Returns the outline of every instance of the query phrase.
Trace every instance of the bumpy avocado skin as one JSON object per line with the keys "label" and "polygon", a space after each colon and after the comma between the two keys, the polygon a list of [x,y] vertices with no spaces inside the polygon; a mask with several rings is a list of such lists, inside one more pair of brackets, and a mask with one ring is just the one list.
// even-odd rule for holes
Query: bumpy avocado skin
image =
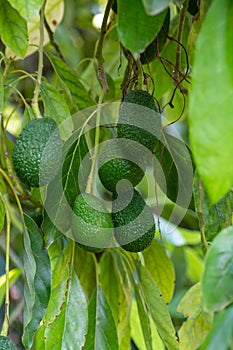
{"label": "bumpy avocado skin", "polygon": [[14,168],[18,177],[25,185],[33,187],[39,187],[45,185],[53,179],[59,167],[61,159],[61,141],[56,122],[51,118],[45,117],[43,118],[30,121],[22,130],[15,144],[12,157]]}
{"label": "bumpy avocado skin", "polygon": [[153,239],[155,234],[155,224],[153,215],[149,208],[142,197],[134,188],[132,196],[129,192],[127,193],[120,193],[119,196],[115,193],[113,195],[112,216],[115,229],[115,237],[117,241],[122,247],[124,249],[131,252],[139,252],[143,250],[149,246]]}
{"label": "bumpy avocado skin", "polygon": [[71,229],[73,234],[74,239],[76,240],[79,246],[86,250],[93,252],[100,252],[109,245],[112,241],[114,232],[112,219],[110,214],[102,203],[98,198],[93,195],[85,193],[80,193],[77,197],[74,203],[72,223]]}
{"label": "bumpy avocado skin", "polygon": [[10,339],[4,336],[0,336],[0,349],[3,350],[16,350],[16,348],[14,344],[12,343]]}
{"label": "bumpy avocado skin", "polygon": [[153,98],[147,91],[138,90],[128,92],[124,99],[119,115],[119,118],[117,128],[117,133],[119,138],[124,138],[132,140],[137,142],[148,148],[151,151],[153,151],[162,129],[161,118],[157,107],[155,102]]}

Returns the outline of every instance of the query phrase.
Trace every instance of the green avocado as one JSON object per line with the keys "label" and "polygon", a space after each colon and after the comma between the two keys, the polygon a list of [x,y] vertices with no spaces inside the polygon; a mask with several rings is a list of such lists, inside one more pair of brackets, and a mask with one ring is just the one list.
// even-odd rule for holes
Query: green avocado
{"label": "green avocado", "polygon": [[10,339],[4,336],[0,336],[0,349],[3,350],[17,350],[15,345],[14,345]]}
{"label": "green avocado", "polygon": [[26,185],[33,187],[38,187],[43,186],[50,182],[55,176],[58,170],[61,160],[61,156],[62,152],[60,135],[55,121],[47,116],[42,118],[30,121],[22,130],[15,144],[12,157],[14,168],[19,179]]}
{"label": "green avocado", "polygon": [[79,246],[86,250],[93,252],[99,252],[108,246],[112,241],[114,232],[112,219],[110,214],[107,210],[103,204],[98,198],[93,195],[85,193],[80,193],[77,197],[74,203],[73,212],[72,223],[71,228],[73,236]]}
{"label": "green avocado", "polygon": [[151,151],[153,151],[160,136],[162,129],[161,117],[153,97],[146,91],[138,90],[128,92],[123,101],[119,115],[119,118],[117,126],[117,133],[119,138],[124,138],[128,139],[133,140],[148,148]]}
{"label": "green avocado", "polygon": [[113,196],[112,213],[112,217],[115,229],[115,237],[117,241],[122,247],[124,249],[131,252],[139,252],[143,250],[149,246],[153,239],[155,234],[155,223],[153,215],[150,209],[146,204],[139,192],[134,189],[133,191],[114,193]]}
{"label": "green avocado", "polygon": [[[100,180],[106,189],[112,192],[116,191],[116,187],[118,183],[122,180],[128,180],[134,188],[140,181],[141,181],[145,173],[146,167],[146,163],[142,153],[140,147],[137,147],[137,144],[129,140],[121,139],[117,138],[109,141],[100,157],[99,162],[99,169],[98,173]],[[125,189],[129,189],[129,183],[125,182],[121,182],[121,186],[124,186]]]}

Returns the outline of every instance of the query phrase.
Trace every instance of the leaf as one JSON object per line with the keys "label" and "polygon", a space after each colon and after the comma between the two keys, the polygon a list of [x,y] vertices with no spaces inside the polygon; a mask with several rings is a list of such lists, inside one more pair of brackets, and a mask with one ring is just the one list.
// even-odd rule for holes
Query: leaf
{"label": "leaf", "polygon": [[151,275],[154,279],[160,291],[163,296],[165,302],[168,303],[171,299],[174,291],[175,281],[175,272],[174,267],[171,261],[168,257],[163,246],[155,239],[148,248],[143,251],[143,255],[145,263],[145,266]]}
{"label": "leaf", "polygon": [[84,346],[83,350],[97,350],[101,349],[118,350],[118,342],[116,326],[108,303],[106,298],[103,293],[102,289],[98,286],[91,299],[88,310],[89,319],[88,330],[86,338],[86,342]]}
{"label": "leaf", "polygon": [[199,349],[200,344],[201,345],[211,329],[213,320],[213,313],[203,311],[202,304],[202,295],[201,286],[199,282],[190,289],[188,291],[182,299],[177,307],[177,311],[182,313],[188,318],[182,325],[178,333],[180,341],[180,350],[190,350]]}
{"label": "leaf", "polygon": [[21,16],[27,20],[29,20],[37,14],[38,14],[41,7],[43,3],[43,0],[29,0],[31,1],[25,0],[8,0],[11,5],[18,11]]}
{"label": "leaf", "polygon": [[218,202],[213,205],[211,202],[204,186],[197,174],[196,173],[194,180],[194,195],[196,211],[199,220],[199,224],[200,228],[204,234],[207,242],[212,242],[215,236],[223,229],[231,225],[232,221],[233,201],[233,194],[231,191],[227,193]]}
{"label": "leaf", "polygon": [[41,93],[43,101],[44,107],[44,111],[45,115],[50,117],[56,121],[58,125],[62,123],[64,120],[69,118],[70,116],[70,112],[64,98],[54,86],[46,82],[42,82],[41,87]]}
{"label": "leaf", "polygon": [[169,6],[170,0],[142,0],[143,5],[147,14],[150,15],[155,15],[159,13],[165,9]]}
{"label": "leaf", "polygon": [[2,70],[2,66],[1,68],[2,63],[0,61],[0,113],[2,113],[4,108],[4,84],[2,80],[3,71]]}
{"label": "leaf", "polygon": [[76,244],[70,240],[68,241],[62,237],[52,244],[49,249],[49,253],[52,269],[52,276],[51,295],[46,314],[43,320],[44,328],[45,346],[46,350],[55,349],[74,349],[81,350],[85,341],[85,336],[87,329],[87,305],[84,293],[74,269],[71,263],[73,251],[73,244]]}
{"label": "leaf", "polygon": [[87,108],[96,104],[94,100],[92,100],[83,84],[82,83],[76,72],[73,70],[61,60],[57,57],[46,51],[46,53],[56,73],[65,86],[70,92],[72,98],[80,110]]}
{"label": "leaf", "polygon": [[1,10],[0,15],[0,27],[1,39],[4,44],[14,51],[15,54],[23,58],[26,54],[28,46],[28,40],[27,23],[19,14],[9,3],[8,1],[4,0],[0,0],[0,6]]}
{"label": "leaf", "polygon": [[126,1],[122,0],[118,0],[118,21],[117,25],[119,38],[124,47],[131,51],[131,52],[135,58],[144,51],[147,46],[151,43],[158,33],[161,28],[163,24],[166,13],[166,11],[161,13],[156,16],[150,16],[146,13],[142,4],[141,0],[130,0]]}
{"label": "leaf", "polygon": [[[198,172],[206,188],[212,204],[216,203],[223,197],[233,184],[233,164],[232,160],[233,148],[232,138],[233,130],[233,119],[228,117],[233,114],[233,92],[232,88],[233,78],[233,73],[231,61],[232,54],[233,26],[232,20],[233,8],[232,2],[227,0],[222,1],[214,0],[208,12],[199,34],[195,51],[189,106],[189,118],[191,147],[193,151]],[[223,123],[221,116],[225,116]]]}
{"label": "leaf", "polygon": [[189,279],[192,283],[196,283],[199,282],[203,274],[204,268],[203,259],[200,257],[195,249],[187,247],[185,247],[184,253],[185,251],[186,267],[186,274]]}
{"label": "leaf", "polygon": [[[1,197],[0,200],[0,234],[2,230],[3,230],[5,222],[5,208],[3,202],[1,201]],[[1,185],[1,177],[0,179],[0,185]],[[1,186],[0,186],[0,190],[1,190]]]}
{"label": "leaf", "polygon": [[202,283],[203,299],[206,309],[209,310],[217,311],[222,309],[228,305],[233,302],[233,291],[232,287],[233,273],[232,265],[233,267],[233,227],[231,226],[222,231],[218,235],[214,240],[206,256],[204,275],[203,274]]}
{"label": "leaf", "polygon": [[230,307],[224,310],[223,310],[217,314],[214,320],[213,326],[203,345],[200,348],[200,350],[214,350],[218,349],[225,350],[232,350],[233,348],[233,307]]}
{"label": "leaf", "polygon": [[139,280],[139,288],[141,288],[145,302],[150,312],[155,325],[160,336],[167,348],[172,350],[179,349],[179,346],[175,334],[175,330],[167,307],[163,299],[157,286],[149,272],[143,266],[138,264],[137,268]]}
{"label": "leaf", "polygon": [[24,214],[25,225],[24,240],[25,252],[24,261],[25,275],[26,279],[25,284],[25,290],[24,294],[25,300],[24,323],[23,343],[26,349],[30,349],[32,344],[35,333],[38,328],[47,308],[50,295],[50,264],[48,254],[44,249],[44,244],[41,232],[33,220],[28,215]]}
{"label": "leaf", "polygon": [[8,338],[4,336],[0,335],[0,349],[5,350],[17,350],[16,346],[15,346],[11,340],[11,339]]}
{"label": "leaf", "polygon": [[[20,269],[13,269],[9,271],[9,283],[10,287],[15,283],[20,276],[22,272]],[[5,274],[1,276],[0,277],[0,306],[1,306],[5,297],[6,280],[6,276]]]}

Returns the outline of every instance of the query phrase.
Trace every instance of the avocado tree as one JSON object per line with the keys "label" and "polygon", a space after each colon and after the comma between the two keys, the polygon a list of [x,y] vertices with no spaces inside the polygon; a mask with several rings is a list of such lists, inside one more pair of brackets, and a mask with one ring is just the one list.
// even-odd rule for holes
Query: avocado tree
{"label": "avocado tree", "polygon": [[233,198],[233,103],[232,76],[233,3],[229,0],[127,0],[0,0],[0,225],[0,292],[1,318],[0,349],[46,350],[73,349],[206,350],[233,350],[233,235],[232,220]]}

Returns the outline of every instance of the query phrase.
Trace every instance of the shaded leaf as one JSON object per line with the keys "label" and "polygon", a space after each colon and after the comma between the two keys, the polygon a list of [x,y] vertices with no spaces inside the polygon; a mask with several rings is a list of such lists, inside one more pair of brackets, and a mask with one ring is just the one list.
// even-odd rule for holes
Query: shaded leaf
{"label": "shaded leaf", "polygon": [[214,320],[213,326],[203,345],[200,348],[200,350],[214,350],[218,349],[225,350],[232,350],[233,348],[233,307],[230,307],[224,310],[223,310],[217,314]]}
{"label": "shaded leaf", "polygon": [[166,14],[166,10],[156,16],[150,16],[146,13],[142,4],[141,0],[128,0],[127,2],[123,0],[118,0],[118,35],[121,42],[125,48],[129,49],[135,58],[144,51],[147,46],[151,43],[158,33],[161,28],[163,24],[164,18]]}
{"label": "shaded leaf", "polygon": [[9,0],[9,3],[18,11],[21,16],[27,20],[29,20],[37,14],[38,14],[41,7],[43,3],[43,0],[29,0],[31,1],[25,0]]}
{"label": "shaded leaf", "polygon": [[[0,234],[3,229],[5,222],[5,208],[3,202],[1,201],[1,197],[0,200]],[[1,178],[0,180],[0,185],[1,183]],[[0,189],[1,191],[1,186]]]}
{"label": "shaded leaf", "polygon": [[80,110],[87,108],[96,104],[94,100],[92,100],[83,84],[82,83],[76,72],[73,70],[60,59],[57,57],[48,52],[46,52],[49,59],[56,73],[61,80],[64,84],[67,89],[69,90],[73,100]]}
{"label": "shaded leaf", "polygon": [[[232,160],[233,148],[232,138],[233,130],[233,119],[226,117],[233,114],[233,96],[232,85],[233,73],[231,61],[232,53],[233,27],[232,17],[233,11],[233,5],[231,1],[225,0],[220,2],[215,0],[211,6],[204,21],[197,40],[195,51],[189,107],[190,140],[196,163],[198,172],[205,185],[212,204],[217,202],[223,197],[233,184],[233,164]],[[221,116],[225,116],[223,123]]]}
{"label": "shaded leaf", "polygon": [[173,265],[171,261],[168,257],[163,246],[155,239],[148,248],[143,251],[143,255],[145,263],[145,266],[151,275],[154,279],[166,303],[168,303],[171,299],[174,291],[175,281],[175,273]]}
{"label": "shaded leaf", "polygon": [[137,268],[139,279],[139,287],[141,288],[145,302],[147,306],[150,311],[151,315],[160,336],[167,348],[172,350],[179,349],[178,342],[175,335],[175,330],[167,307],[165,303],[155,282],[149,272],[141,265],[137,264]]}
{"label": "shaded leaf", "polygon": [[26,279],[24,293],[25,300],[24,323],[24,327],[23,342],[26,349],[30,349],[33,342],[33,338],[35,333],[38,328],[47,308],[50,295],[50,263],[47,251],[44,250],[44,246],[43,237],[41,232],[33,220],[28,215],[24,214],[25,224],[24,240],[25,252],[24,259],[25,277]]}
{"label": "shaded leaf", "polygon": [[27,23],[19,14],[9,3],[9,2],[5,0],[0,0],[0,7],[1,8],[0,15],[0,27],[1,39],[4,44],[14,51],[15,54],[23,58],[26,54],[28,46],[28,40]]}
{"label": "shaded leaf", "polygon": [[95,292],[94,292],[89,305],[88,312],[88,318],[89,322],[88,327],[88,332],[86,338],[86,342],[83,349],[86,350],[93,350],[106,349],[117,350],[118,348],[118,340],[116,327],[112,313],[106,298],[103,293],[102,289],[98,286]]}
{"label": "shaded leaf", "polygon": [[165,9],[169,6],[170,0],[142,0],[142,2],[144,6],[145,10],[148,14],[149,15],[154,15],[159,13]]}
{"label": "shaded leaf", "polygon": [[210,310],[217,311],[222,309],[228,305],[233,302],[233,291],[232,287],[233,273],[233,227],[229,227],[219,233],[215,238],[206,256],[204,275],[203,274],[202,283],[203,299],[206,309]]}
{"label": "shaded leaf", "polygon": [[179,331],[180,346],[180,350],[192,350],[199,349],[199,347],[203,342],[210,331],[212,326],[213,318],[213,313],[203,311],[202,304],[202,294],[201,287],[200,283],[198,283],[188,290],[188,291],[182,299],[178,306],[177,311],[182,313],[188,318],[182,325]]}
{"label": "shaded leaf", "polygon": [[[22,272],[20,269],[13,269],[9,271],[9,283],[10,287],[15,283],[20,276]],[[6,276],[5,274],[1,276],[0,277],[0,306],[1,306],[5,297],[6,280]]]}

